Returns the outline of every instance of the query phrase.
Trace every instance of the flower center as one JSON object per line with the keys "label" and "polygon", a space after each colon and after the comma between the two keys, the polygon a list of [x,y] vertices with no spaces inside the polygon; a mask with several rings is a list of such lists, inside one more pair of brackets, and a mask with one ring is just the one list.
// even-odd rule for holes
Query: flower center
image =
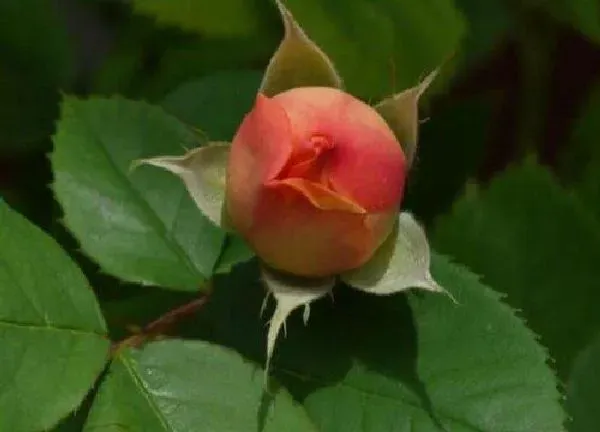
{"label": "flower center", "polygon": [[336,147],[332,140],[325,136],[319,134],[315,134],[310,137],[307,144],[297,148],[293,152],[286,167],[282,171],[279,178],[302,178],[325,186],[329,186],[327,177],[326,166],[330,152]]}
{"label": "flower center", "polygon": [[311,146],[315,153],[319,154],[324,151],[334,148],[334,145],[332,141],[326,137],[322,135],[317,134],[312,136],[309,140]]}

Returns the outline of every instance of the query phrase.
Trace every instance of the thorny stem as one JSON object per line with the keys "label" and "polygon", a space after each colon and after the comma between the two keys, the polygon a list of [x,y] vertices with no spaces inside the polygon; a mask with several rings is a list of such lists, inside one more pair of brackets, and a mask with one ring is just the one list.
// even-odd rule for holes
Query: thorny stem
{"label": "thorny stem", "polygon": [[130,336],[118,342],[114,343],[111,349],[111,355],[116,355],[123,347],[131,347],[138,348],[142,346],[147,342],[156,338],[165,333],[182,318],[187,317],[197,312],[206,304],[209,299],[211,290],[209,285],[207,292],[189,302],[168,311],[156,319],[145,326],[141,331]]}

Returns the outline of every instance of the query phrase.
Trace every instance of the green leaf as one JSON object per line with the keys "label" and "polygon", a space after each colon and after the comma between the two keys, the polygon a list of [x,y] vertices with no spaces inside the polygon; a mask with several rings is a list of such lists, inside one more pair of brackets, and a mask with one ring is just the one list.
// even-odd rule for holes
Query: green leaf
{"label": "green leaf", "polygon": [[259,91],[269,97],[297,87],[309,87],[316,86],[342,88],[342,80],[328,56],[306,34],[290,12],[283,4],[281,0],[275,0],[284,24],[284,36],[279,46],[271,58],[264,75]]}
{"label": "green leaf", "polygon": [[215,74],[182,85],[166,96],[162,104],[165,109],[183,121],[199,129],[213,141],[231,141],[246,114],[250,111],[255,100],[262,74],[256,71],[234,71]]}
{"label": "green leaf", "polygon": [[580,32],[592,41],[600,44],[600,4],[595,0],[549,0],[542,3],[546,9],[553,17],[562,22],[569,24]]}
{"label": "green leaf", "polygon": [[[251,109],[256,97],[262,74],[256,71],[243,70],[241,71],[221,72],[201,79],[184,84],[167,96],[163,102],[165,109],[189,124],[199,129],[212,140],[218,140],[231,141],[244,117]],[[215,273],[228,273],[231,268],[239,263],[247,261],[253,258],[254,254],[242,239],[230,234],[215,269]]]}
{"label": "green leaf", "polygon": [[366,99],[377,98],[414,86],[424,75],[437,67],[457,49],[465,30],[463,17],[455,8],[452,0],[415,1],[355,0],[342,7],[337,0],[286,0],[286,5],[307,34],[332,60],[344,81],[345,86],[350,93]]}
{"label": "green leaf", "polygon": [[566,404],[568,413],[572,418],[569,425],[569,432],[597,432],[600,428],[600,412],[598,409],[598,402],[600,399],[600,370],[597,368],[600,363],[600,333],[576,358],[567,385],[567,391]]}
{"label": "green leaf", "polygon": [[400,292],[412,288],[419,288],[434,292],[445,292],[443,288],[434,281],[430,273],[430,251],[426,235],[422,228],[410,213],[402,212],[399,217],[397,224],[371,260],[361,267],[341,275],[342,280],[359,290],[378,295],[387,295]]}
{"label": "green leaf", "polygon": [[230,235],[225,245],[216,267],[215,268],[215,273],[228,273],[237,265],[251,260],[255,255],[244,240],[240,237],[236,235]]}
{"label": "green leaf", "polygon": [[66,226],[75,234],[85,252],[98,262],[104,271],[128,281],[190,291],[201,289],[204,279],[210,277],[224,239],[224,234],[199,212],[180,180],[171,174],[143,166],[131,173],[130,164],[135,160],[159,154],[172,154],[196,147],[200,144],[198,135],[161,109],[144,103],[117,99],[92,99],[85,101],[67,97],[63,103],[61,120],[54,140],[55,150],[52,156],[56,195],[64,210]]}
{"label": "green leaf", "polygon": [[103,368],[108,355],[109,341],[106,336],[105,324],[92,291],[82,273],[55,241],[6,205],[0,203],[0,242],[2,246],[0,256],[0,362],[0,430],[13,432],[47,430],[79,405]]}
{"label": "green leaf", "polygon": [[[510,310],[498,302],[498,297],[465,271],[450,265],[444,260],[434,256],[434,276],[444,285],[449,287],[461,306],[456,306],[446,298],[429,294],[421,298],[409,296],[417,336],[415,381],[399,388],[397,380],[399,374],[409,375],[409,371],[385,370],[391,363],[383,359],[387,350],[380,342],[371,346],[379,352],[362,355],[377,357],[371,362],[380,362],[380,369],[374,372],[368,360],[357,361],[350,368],[341,383],[351,388],[345,393],[351,404],[365,403],[365,409],[353,411],[345,415],[340,412],[327,412],[326,407],[342,396],[338,387],[329,387],[308,396],[304,403],[317,425],[346,424],[345,431],[362,431],[364,419],[368,416],[375,422],[367,430],[384,430],[387,425],[398,424],[406,431],[436,431],[436,423],[449,431],[561,431],[563,418],[554,376],[545,363],[545,352],[537,344],[533,335],[515,318]],[[392,321],[370,331],[388,331]],[[394,313],[394,305],[389,304],[388,316]]]}
{"label": "green leaf", "polygon": [[[429,432],[438,430],[459,431],[561,432],[563,417],[555,378],[546,363],[546,353],[536,342],[536,337],[493,292],[467,271],[434,254],[432,258],[432,275],[457,299],[458,305],[445,296],[417,292],[387,297],[369,295],[341,286],[334,290],[334,300],[325,299],[311,305],[310,324],[304,326],[301,314],[293,314],[287,324],[287,337],[280,340],[272,361],[272,372],[306,408],[320,431],[366,431]],[[234,348],[250,358],[264,361],[264,325],[256,318],[264,295],[258,282],[254,267],[247,265],[236,268],[230,276],[218,280],[212,298],[195,327],[202,336]],[[445,429],[435,426],[441,423]]]}
{"label": "green leaf", "polygon": [[58,113],[59,90],[69,83],[71,76],[71,53],[66,27],[60,18],[54,4],[45,0],[3,0],[0,4],[0,54],[3,60],[0,69],[0,146],[9,146],[13,149],[21,149],[42,139],[51,132],[54,121]]}
{"label": "green leaf", "polygon": [[83,429],[92,403],[96,395],[97,390],[97,386],[93,387],[79,407],[54,427],[48,431],[44,432],[81,432]]}
{"label": "green leaf", "polygon": [[154,17],[161,24],[177,26],[185,30],[197,32],[205,35],[222,37],[245,36],[261,31],[261,26],[264,22],[264,8],[260,2],[252,0],[223,0],[216,2],[181,0],[133,0],[132,4],[135,11]]}
{"label": "green leaf", "polygon": [[569,371],[574,357],[588,342],[600,326],[600,316],[597,312],[600,295],[597,283],[597,270],[600,259],[600,228],[577,200],[558,185],[547,171],[529,161],[523,165],[509,170],[490,184],[485,191],[473,191],[457,202],[452,213],[441,218],[434,232],[432,243],[441,251],[455,257],[483,276],[486,283],[507,294],[507,302],[522,312],[528,323],[550,350],[550,354],[555,360],[559,376],[565,378]]}
{"label": "green leaf", "polygon": [[133,432],[168,431],[214,431],[245,432],[249,431],[298,432],[316,431],[302,408],[293,402],[290,396],[281,388],[273,394],[263,393],[262,376],[255,367],[231,351],[205,342],[179,341],[173,340],[152,343],[140,351],[127,349],[120,353],[111,366],[107,377],[101,386],[84,431],[89,432],[124,430]]}

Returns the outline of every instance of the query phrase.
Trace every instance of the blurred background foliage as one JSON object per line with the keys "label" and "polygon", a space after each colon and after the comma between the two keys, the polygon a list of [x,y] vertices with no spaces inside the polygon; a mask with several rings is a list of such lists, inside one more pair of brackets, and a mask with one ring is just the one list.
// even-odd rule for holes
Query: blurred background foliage
{"label": "blurred background foliage", "polygon": [[[473,0],[438,0],[425,2],[355,0],[342,4],[334,0],[312,1],[289,0],[288,5],[312,37],[330,54],[343,74],[348,90],[370,102],[409,86],[438,64],[444,63],[444,75],[426,102],[424,116],[433,120],[423,126],[421,152],[410,185],[408,206],[428,221],[450,207],[468,179],[485,182],[523,156],[533,154],[560,177],[560,181],[592,200],[596,192],[593,167],[598,156],[592,143],[599,113],[600,7],[597,2],[582,0],[493,0],[485,3]],[[267,0],[223,0],[217,3],[155,0],[149,1],[3,0],[0,6],[0,48],[3,58],[0,71],[0,146],[2,153],[2,190],[9,200],[15,200],[36,219],[47,217],[44,188],[29,194],[28,190],[44,183],[25,176],[23,167],[33,165],[40,177],[49,175],[43,155],[48,151],[62,93],[85,95],[118,95],[155,102],[195,104],[196,118],[211,110],[204,104],[185,99],[185,85],[192,86],[204,77],[223,82],[237,79],[226,74],[240,69],[261,72],[283,33],[276,10]]]}
{"label": "blurred background foliage", "polygon": [[[598,355],[600,285],[597,270],[600,247],[600,3],[595,0],[290,0],[286,3],[309,34],[331,56],[344,77],[348,91],[372,102],[412,84],[443,62],[443,74],[424,102],[420,150],[410,178],[404,206],[426,223],[436,248],[482,275],[485,282],[509,296],[505,300],[520,311],[554,357],[558,374],[573,400],[600,397],[600,390],[583,379]],[[237,122],[250,105],[261,74],[283,31],[274,5],[266,0],[185,1],[181,0],[1,0],[0,9],[0,193],[7,202],[60,241],[82,265],[97,292],[115,338],[191,296],[152,288],[129,287],[98,271],[94,264],[79,254],[77,244],[60,224],[61,211],[51,192],[52,176],[48,156],[63,94],[121,96],[161,105],[192,126],[210,125],[207,133],[214,139],[230,139]],[[599,421],[583,414],[573,431],[600,430]]]}

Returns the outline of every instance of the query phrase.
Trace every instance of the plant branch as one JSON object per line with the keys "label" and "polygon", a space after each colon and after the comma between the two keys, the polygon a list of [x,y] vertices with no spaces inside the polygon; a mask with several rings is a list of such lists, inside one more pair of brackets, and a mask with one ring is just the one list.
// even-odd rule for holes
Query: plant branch
{"label": "plant branch", "polygon": [[164,334],[180,320],[197,312],[206,304],[210,296],[210,290],[200,297],[193,300],[168,311],[156,319],[145,326],[141,331],[113,344],[112,350],[112,355],[118,352],[124,347],[133,347],[138,348],[142,346],[147,342],[152,340]]}

